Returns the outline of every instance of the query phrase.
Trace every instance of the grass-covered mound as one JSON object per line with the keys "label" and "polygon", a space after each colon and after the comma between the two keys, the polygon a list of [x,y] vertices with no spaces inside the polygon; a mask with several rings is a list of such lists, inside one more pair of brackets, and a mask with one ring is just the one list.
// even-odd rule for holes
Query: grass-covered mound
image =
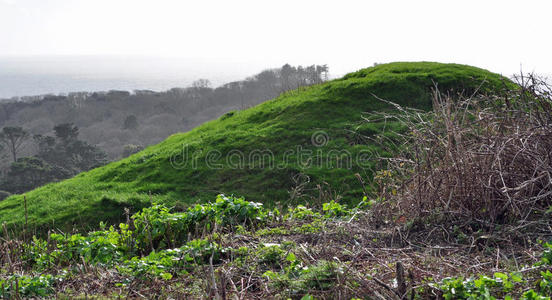
{"label": "grass-covered mound", "polygon": [[[419,62],[385,64],[362,70],[323,84],[288,92],[273,100],[241,112],[232,112],[185,133],[173,135],[164,141],[128,158],[82,174],[62,182],[48,185],[27,193],[28,222],[31,228],[45,227],[96,226],[101,221],[115,221],[121,218],[125,207],[135,209],[149,205],[151,200],[169,205],[184,205],[195,202],[203,202],[220,193],[244,195],[249,199],[267,204],[317,201],[324,202],[341,197],[346,201],[358,201],[367,188],[358,178],[370,179],[374,165],[370,155],[381,150],[380,146],[361,138],[379,132],[383,127],[396,126],[385,122],[366,124],[361,117],[364,112],[386,109],[386,104],[376,99],[374,95],[404,105],[427,109],[431,107],[431,90],[436,82],[442,92],[487,92],[501,90],[514,84],[502,76],[477,68],[464,65]],[[0,203],[0,223],[21,224],[25,222],[23,196],[13,196]]]}

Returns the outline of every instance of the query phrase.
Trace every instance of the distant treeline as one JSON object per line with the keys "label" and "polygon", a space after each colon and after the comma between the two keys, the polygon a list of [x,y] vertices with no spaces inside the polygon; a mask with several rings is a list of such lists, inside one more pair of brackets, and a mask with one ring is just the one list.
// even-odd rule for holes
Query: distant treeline
{"label": "distant treeline", "polygon": [[[22,160],[16,169],[30,163],[35,167],[42,163],[28,158],[38,158],[44,149],[44,137],[52,137],[51,143],[63,145],[64,141],[58,137],[59,133],[53,129],[60,125],[69,126],[77,130],[78,140],[106,154],[104,161],[115,160],[129,155],[140,150],[149,145],[157,143],[174,133],[187,131],[207,121],[218,117],[231,110],[241,110],[273,98],[286,91],[300,87],[321,83],[328,79],[328,65],[294,66],[287,64],[279,68],[266,70],[244,80],[232,82],[214,88],[208,79],[199,79],[187,88],[174,88],[164,92],[156,92],[147,90],[94,92],[77,92],[64,95],[49,95],[18,97],[0,100],[0,130],[7,127],[20,129],[26,134],[15,150],[5,136],[0,142],[0,189],[19,193],[26,189],[54,180],[63,179],[97,165],[96,161],[85,168],[72,168],[70,172],[58,172],[54,179],[40,178],[30,186],[14,188],[13,181],[14,160]],[[50,155],[63,155],[63,151],[50,151]],[[64,160],[52,158],[52,162]],[[61,141],[55,142],[56,136]],[[52,168],[59,168],[55,164]]]}

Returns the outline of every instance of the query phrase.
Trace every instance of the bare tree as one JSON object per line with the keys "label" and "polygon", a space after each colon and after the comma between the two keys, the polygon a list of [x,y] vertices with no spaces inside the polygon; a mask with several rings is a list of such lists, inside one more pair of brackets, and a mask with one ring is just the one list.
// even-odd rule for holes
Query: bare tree
{"label": "bare tree", "polygon": [[0,141],[4,143],[7,147],[11,153],[13,158],[14,162],[17,161],[17,153],[19,149],[22,145],[30,136],[28,132],[21,127],[4,127],[0,133]]}
{"label": "bare tree", "polygon": [[211,83],[210,80],[206,79],[198,79],[192,83],[192,87],[197,88],[209,88],[211,87]]}

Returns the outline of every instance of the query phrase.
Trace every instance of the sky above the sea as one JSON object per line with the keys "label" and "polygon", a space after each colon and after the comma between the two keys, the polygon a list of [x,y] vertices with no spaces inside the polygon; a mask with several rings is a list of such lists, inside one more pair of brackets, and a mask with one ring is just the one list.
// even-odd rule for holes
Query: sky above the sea
{"label": "sky above the sea", "polygon": [[285,0],[271,1],[248,0],[224,1],[205,0],[195,1],[171,0],[0,0],[0,56],[93,56],[158,57],[191,61],[200,67],[202,63],[215,66],[219,63],[227,68],[238,67],[254,70],[280,66],[285,63],[298,64],[329,64],[333,75],[339,75],[378,63],[397,61],[428,61],[451,62],[474,65],[507,75],[518,72],[521,66],[524,71],[552,75],[552,61],[550,57],[552,21],[552,1],[473,1],[469,0],[457,1],[334,1]]}

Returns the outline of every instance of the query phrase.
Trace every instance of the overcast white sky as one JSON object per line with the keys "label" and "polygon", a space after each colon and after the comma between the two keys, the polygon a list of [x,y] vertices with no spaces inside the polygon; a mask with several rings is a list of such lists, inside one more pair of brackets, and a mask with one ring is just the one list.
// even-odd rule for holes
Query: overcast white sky
{"label": "overcast white sky", "polygon": [[522,64],[525,71],[552,74],[551,44],[552,18],[552,1],[470,1],[388,1],[326,1],[280,0],[276,1],[206,0],[194,1],[172,0],[0,0],[0,55],[137,55],[175,57],[208,62],[243,63],[254,68],[279,66],[287,62],[294,64],[328,63],[335,75],[369,66],[376,62],[429,60],[470,64],[508,75],[517,72]]}

